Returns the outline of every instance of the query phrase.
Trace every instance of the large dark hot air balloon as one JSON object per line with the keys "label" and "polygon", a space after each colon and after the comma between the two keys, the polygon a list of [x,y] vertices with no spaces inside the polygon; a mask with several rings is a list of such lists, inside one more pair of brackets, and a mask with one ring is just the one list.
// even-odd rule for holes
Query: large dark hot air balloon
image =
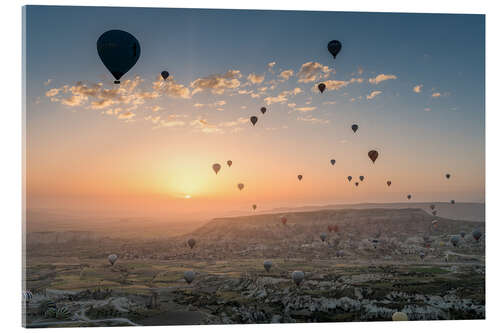
{"label": "large dark hot air balloon", "polygon": [[448,179],[450,179],[451,175],[448,173],[444,176]]}
{"label": "large dark hot air balloon", "polygon": [[257,124],[258,118],[259,117],[253,116],[250,118],[250,120],[253,126],[254,125],[255,127],[256,122]]}
{"label": "large dark hot air balloon", "polygon": [[412,198],[411,194],[408,194],[407,197],[408,201],[409,200]]}
{"label": "large dark hot air balloon", "polygon": [[355,134],[358,129],[359,127],[357,124],[353,124],[351,127],[352,130]]}
{"label": "large dark hot air balloon", "polygon": [[326,88],[326,85],[324,83],[320,83],[318,86],[318,88],[321,94],[322,93],[323,93]]}
{"label": "large dark hot air balloon", "polygon": [[363,181],[365,177],[361,175],[362,176],[359,176],[360,181]]}
{"label": "large dark hot air balloon", "polygon": [[265,114],[267,110],[266,107],[261,107],[260,111],[261,111],[262,114]]}
{"label": "large dark hot air balloon", "polygon": [[336,161],[335,159],[331,159],[330,162],[332,166],[335,165]]}
{"label": "large dark hot air balloon", "polygon": [[435,205],[433,204],[431,204],[430,207],[431,210],[434,210],[435,209]]}
{"label": "large dark hot air balloon", "polygon": [[336,40],[333,40],[329,42],[327,47],[329,52],[331,53],[334,58],[335,59],[342,47],[342,45],[340,41]]}
{"label": "large dark hot air balloon", "polygon": [[256,210],[257,206],[256,204],[253,204],[252,207],[254,211]]}
{"label": "large dark hot air balloon", "polygon": [[355,183],[356,188],[359,184],[358,182],[355,182]]}
{"label": "large dark hot air balloon", "polygon": [[97,41],[97,49],[99,57],[105,66],[111,73],[115,79],[114,84],[120,84],[120,78],[134,66],[140,57],[140,45],[137,39],[129,33],[121,30],[109,30],[101,35]]}
{"label": "large dark hot air balloon", "polygon": [[352,179],[352,176],[348,176],[347,178],[350,183]]}
{"label": "large dark hot air balloon", "polygon": [[213,171],[217,174],[220,170],[221,169],[221,165],[218,163],[216,163],[212,165],[212,167]]}
{"label": "large dark hot air balloon", "polygon": [[452,199],[450,202],[451,204],[455,204],[455,200]]}
{"label": "large dark hot air balloon", "polygon": [[169,76],[169,72],[167,71],[162,71],[161,74],[162,77],[165,81]]}
{"label": "large dark hot air balloon", "polygon": [[228,160],[227,163],[228,167],[231,167],[232,163],[232,160]]}
{"label": "large dark hot air balloon", "polygon": [[297,177],[299,181],[301,181],[303,177],[300,173]]}
{"label": "large dark hot air balloon", "polygon": [[391,186],[392,182],[389,180],[385,183],[387,183],[387,186]]}
{"label": "large dark hot air balloon", "polygon": [[379,153],[375,150],[372,150],[368,152],[368,155],[370,159],[371,159],[374,164],[375,162],[378,157]]}
{"label": "large dark hot air balloon", "polygon": [[244,188],[244,184],[242,183],[238,183],[237,186],[240,191]]}
{"label": "large dark hot air balloon", "polygon": [[480,229],[477,229],[473,231],[472,235],[475,240],[478,241],[481,239],[482,235],[482,233]]}

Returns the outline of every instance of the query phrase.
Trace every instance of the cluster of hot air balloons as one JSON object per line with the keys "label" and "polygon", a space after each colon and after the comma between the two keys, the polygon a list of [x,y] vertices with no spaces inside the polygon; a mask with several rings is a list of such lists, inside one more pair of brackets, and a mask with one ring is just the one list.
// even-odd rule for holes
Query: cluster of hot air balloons
{"label": "cluster of hot air balloons", "polygon": [[[336,59],[336,57],[340,51],[342,47],[342,45],[340,41],[336,40],[333,40],[329,42],[327,46],[328,51],[330,52],[334,59]],[[319,83],[318,86],[318,90],[321,92],[319,93],[323,93],[326,88],[326,85],[323,83]]]}

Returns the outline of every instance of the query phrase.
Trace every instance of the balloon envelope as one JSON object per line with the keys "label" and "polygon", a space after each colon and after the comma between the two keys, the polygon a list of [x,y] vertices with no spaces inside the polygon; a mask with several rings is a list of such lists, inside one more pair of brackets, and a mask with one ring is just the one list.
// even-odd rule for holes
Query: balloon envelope
{"label": "balloon envelope", "polygon": [[326,85],[324,83],[320,83],[318,86],[319,91],[322,93],[323,93],[326,88]]}
{"label": "balloon envelope", "polygon": [[261,111],[262,114],[265,114],[267,110],[266,107],[261,107],[260,111]]}
{"label": "balloon envelope", "polygon": [[450,240],[453,245],[454,246],[456,247],[458,245],[459,241],[459,237],[455,235],[453,236],[452,236]]}
{"label": "balloon envelope", "polygon": [[282,215],[281,219],[280,219],[282,224],[285,225],[287,222],[287,217],[283,216]]}
{"label": "balloon envelope", "polygon": [[252,206],[253,210],[256,210],[257,206],[258,205],[254,204]]}
{"label": "balloon envelope", "polygon": [[167,71],[162,71],[161,74],[162,77],[165,81],[169,76],[169,72]]}
{"label": "balloon envelope", "polygon": [[347,178],[349,182],[352,180],[352,176],[348,176]]}
{"label": "balloon envelope", "polygon": [[352,130],[355,134],[358,129],[359,127],[357,124],[353,124],[351,127]]}
{"label": "balloon envelope", "polygon": [[231,167],[232,163],[231,159],[230,161],[229,159],[227,162],[228,167]]}
{"label": "balloon envelope", "polygon": [[256,122],[257,124],[258,118],[256,116],[252,116],[250,119],[250,120],[253,126],[254,125],[255,127]]}
{"label": "balloon envelope", "polygon": [[340,41],[336,40],[331,40],[328,44],[327,46],[328,50],[332,55],[334,58],[335,59],[342,47],[342,45]]}
{"label": "balloon envelope", "polygon": [[303,177],[303,176],[299,174],[297,177],[299,181],[301,181]]}
{"label": "balloon envelope", "polygon": [[195,246],[196,242],[195,239],[192,238],[188,240],[188,245],[189,245],[191,249]]}
{"label": "balloon envelope", "polygon": [[193,271],[186,271],[184,274],[184,278],[187,283],[189,284],[193,282],[195,278],[195,272]]}
{"label": "balloon envelope", "polygon": [[474,229],[472,236],[473,234],[473,238],[477,241],[479,241],[482,235],[482,234],[481,230],[477,229],[475,231]]}
{"label": "balloon envelope", "polygon": [[387,182],[387,186],[391,186],[392,182],[390,180],[388,181]]}
{"label": "balloon envelope", "polygon": [[325,233],[321,233],[320,235],[320,239],[322,240],[323,243],[327,238],[327,234]]}
{"label": "balloon envelope", "polygon": [[359,176],[360,181],[363,181],[364,180],[364,176]]}
{"label": "balloon envelope", "polygon": [[370,159],[371,159],[374,164],[375,162],[378,157],[379,153],[375,150],[372,150],[368,152],[368,155]]}
{"label": "balloon envelope", "polygon": [[331,159],[330,162],[332,166],[335,165],[336,161],[335,159]]}
{"label": "balloon envelope", "polygon": [[412,196],[409,194],[408,196],[407,194],[407,199],[410,200]]}
{"label": "balloon envelope", "polygon": [[111,73],[115,79],[115,83],[120,84],[120,78],[126,73],[135,65],[139,58],[141,49],[138,41],[134,36],[127,32],[120,30],[109,30],[101,35],[97,41],[97,49],[99,57],[105,66]]}
{"label": "balloon envelope", "polygon": [[272,262],[268,260],[266,262],[265,260],[263,264],[266,271],[269,272],[272,266]]}
{"label": "balloon envelope", "polygon": [[216,175],[220,170],[221,168],[221,165],[218,163],[216,163],[212,165],[212,168]]}
{"label": "balloon envelope", "polygon": [[244,184],[243,183],[239,183],[237,186],[240,191],[244,188]]}
{"label": "balloon envelope", "polygon": [[392,320],[395,321],[408,321],[408,316],[403,312],[395,312],[392,316]]}
{"label": "balloon envelope", "polygon": [[108,256],[108,260],[112,266],[113,264],[114,266],[114,264],[118,258],[119,257],[115,254],[111,254]]}
{"label": "balloon envelope", "polygon": [[302,281],[303,281],[304,277],[304,273],[301,271],[294,271],[292,274],[292,279],[297,286],[299,286]]}

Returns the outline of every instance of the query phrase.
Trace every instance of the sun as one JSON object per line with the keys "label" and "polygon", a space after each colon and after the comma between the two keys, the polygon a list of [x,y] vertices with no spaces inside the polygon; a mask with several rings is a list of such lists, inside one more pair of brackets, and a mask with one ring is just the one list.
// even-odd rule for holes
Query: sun
{"label": "sun", "polygon": [[191,195],[187,194],[183,197],[186,199],[190,199],[191,197]]}

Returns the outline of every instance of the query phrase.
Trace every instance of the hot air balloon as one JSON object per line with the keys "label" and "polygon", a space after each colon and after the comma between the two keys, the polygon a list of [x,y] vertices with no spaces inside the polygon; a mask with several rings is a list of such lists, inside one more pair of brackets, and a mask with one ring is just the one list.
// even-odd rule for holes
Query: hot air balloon
{"label": "hot air balloon", "polygon": [[408,201],[409,200],[412,198],[411,194],[408,194],[407,197]]}
{"label": "hot air balloon", "polygon": [[120,84],[120,78],[134,66],[140,57],[140,45],[137,39],[129,33],[121,30],[109,30],[101,35],[97,41],[97,51],[100,58],[104,65],[111,73],[115,79],[114,84]]}
{"label": "hot air balloon", "polygon": [[481,239],[482,235],[482,233],[480,229],[477,229],[473,231],[472,235],[475,240],[478,241]]}
{"label": "hot air balloon", "polygon": [[322,242],[326,242],[325,241],[327,238],[327,234],[325,233],[321,233],[320,236],[320,240],[321,238]]}
{"label": "hot air balloon", "polygon": [[263,264],[266,271],[269,272],[272,266],[272,262],[268,260],[265,260]]}
{"label": "hot air balloon", "polygon": [[430,207],[431,210],[434,210],[435,209],[435,205],[433,204],[431,204]]}
{"label": "hot air balloon", "polygon": [[185,271],[184,274],[184,278],[187,283],[190,284],[194,281],[196,275],[194,271]]}
{"label": "hot air balloon", "polygon": [[336,160],[335,159],[331,159],[330,162],[332,166],[334,166],[336,162]]}
{"label": "hot air balloon", "polygon": [[115,254],[111,254],[108,256],[108,260],[112,266],[113,264],[114,266],[114,264],[118,258],[119,257]]}
{"label": "hot air balloon", "polygon": [[299,286],[302,281],[303,281],[304,277],[304,273],[301,271],[293,271],[291,276],[292,278],[292,279],[297,286]]}
{"label": "hot air balloon", "polygon": [[392,316],[392,320],[395,321],[408,321],[408,316],[403,312],[395,312]]}
{"label": "hot air balloon", "polygon": [[161,74],[162,77],[165,81],[169,76],[169,72],[167,71],[162,71]]}
{"label": "hot air balloon", "polygon": [[433,212],[432,210],[432,215],[435,216],[437,215],[437,211],[435,209]]}
{"label": "hot air balloon", "polygon": [[238,183],[237,186],[240,191],[244,188],[244,184],[242,183]]}
{"label": "hot air balloon", "polygon": [[195,239],[191,238],[192,239],[189,239],[187,243],[188,243],[188,244],[191,249],[195,246],[196,242]]}
{"label": "hot air balloon", "polygon": [[455,248],[458,245],[459,241],[459,237],[455,235],[451,237],[450,241]]}
{"label": "hot air balloon", "polygon": [[358,129],[359,127],[357,124],[353,124],[351,127],[352,130],[355,134]]}
{"label": "hot air balloon", "polygon": [[466,232],[465,231],[461,231],[460,234],[462,238],[464,238],[466,234]]}
{"label": "hot air balloon", "polygon": [[433,220],[431,223],[432,227],[437,228],[438,224],[438,221],[437,220]]}
{"label": "hot air balloon", "polygon": [[228,167],[231,167],[232,163],[231,159],[230,161],[229,159],[227,162]]}
{"label": "hot air balloon", "polygon": [[303,177],[300,173],[297,177],[299,181],[301,181]]}
{"label": "hot air balloon", "polygon": [[252,123],[255,127],[256,122],[257,124],[258,118],[255,116],[254,116],[250,117],[251,124]]}
{"label": "hot air balloon", "polygon": [[326,85],[324,83],[320,83],[318,86],[318,88],[321,94],[322,93],[323,93],[326,88]]}
{"label": "hot air balloon", "polygon": [[220,170],[221,168],[221,165],[218,163],[216,163],[212,165],[212,168],[216,175]]}
{"label": "hot air balloon", "polygon": [[451,204],[455,204],[455,200],[452,199],[450,202]]}
{"label": "hot air balloon", "polygon": [[334,58],[335,59],[342,47],[342,45],[340,41],[336,40],[333,40],[329,42],[327,46],[328,50],[332,55]]}
{"label": "hot air balloon", "polygon": [[372,162],[375,163],[375,162],[378,157],[379,153],[375,150],[372,150],[368,152],[368,155]]}
{"label": "hot air balloon", "polygon": [[451,175],[448,173],[444,176],[448,179],[450,179]]}
{"label": "hot air balloon", "polygon": [[358,182],[355,182],[355,183],[356,188],[359,184]]}
{"label": "hot air balloon", "polygon": [[422,261],[424,259],[426,254],[424,253],[426,252],[421,251],[419,254],[419,256],[421,259]]}
{"label": "hot air balloon", "polygon": [[347,178],[350,183],[352,179],[352,176],[348,176]]}
{"label": "hot air balloon", "polygon": [[338,250],[336,253],[336,257],[344,257],[344,251],[342,250]]}
{"label": "hot air balloon", "polygon": [[364,176],[359,176],[360,181],[363,181],[364,180]]}
{"label": "hot air balloon", "polygon": [[261,111],[262,114],[265,114],[267,110],[266,107],[261,107],[260,111]]}
{"label": "hot air balloon", "polygon": [[285,225],[287,222],[287,217],[285,216],[281,216],[281,218],[280,219],[282,224]]}
{"label": "hot air balloon", "polygon": [[385,183],[387,183],[387,186],[391,186],[392,182],[389,180]]}
{"label": "hot air balloon", "polygon": [[256,204],[253,204],[252,207],[254,211],[256,210],[257,206]]}

